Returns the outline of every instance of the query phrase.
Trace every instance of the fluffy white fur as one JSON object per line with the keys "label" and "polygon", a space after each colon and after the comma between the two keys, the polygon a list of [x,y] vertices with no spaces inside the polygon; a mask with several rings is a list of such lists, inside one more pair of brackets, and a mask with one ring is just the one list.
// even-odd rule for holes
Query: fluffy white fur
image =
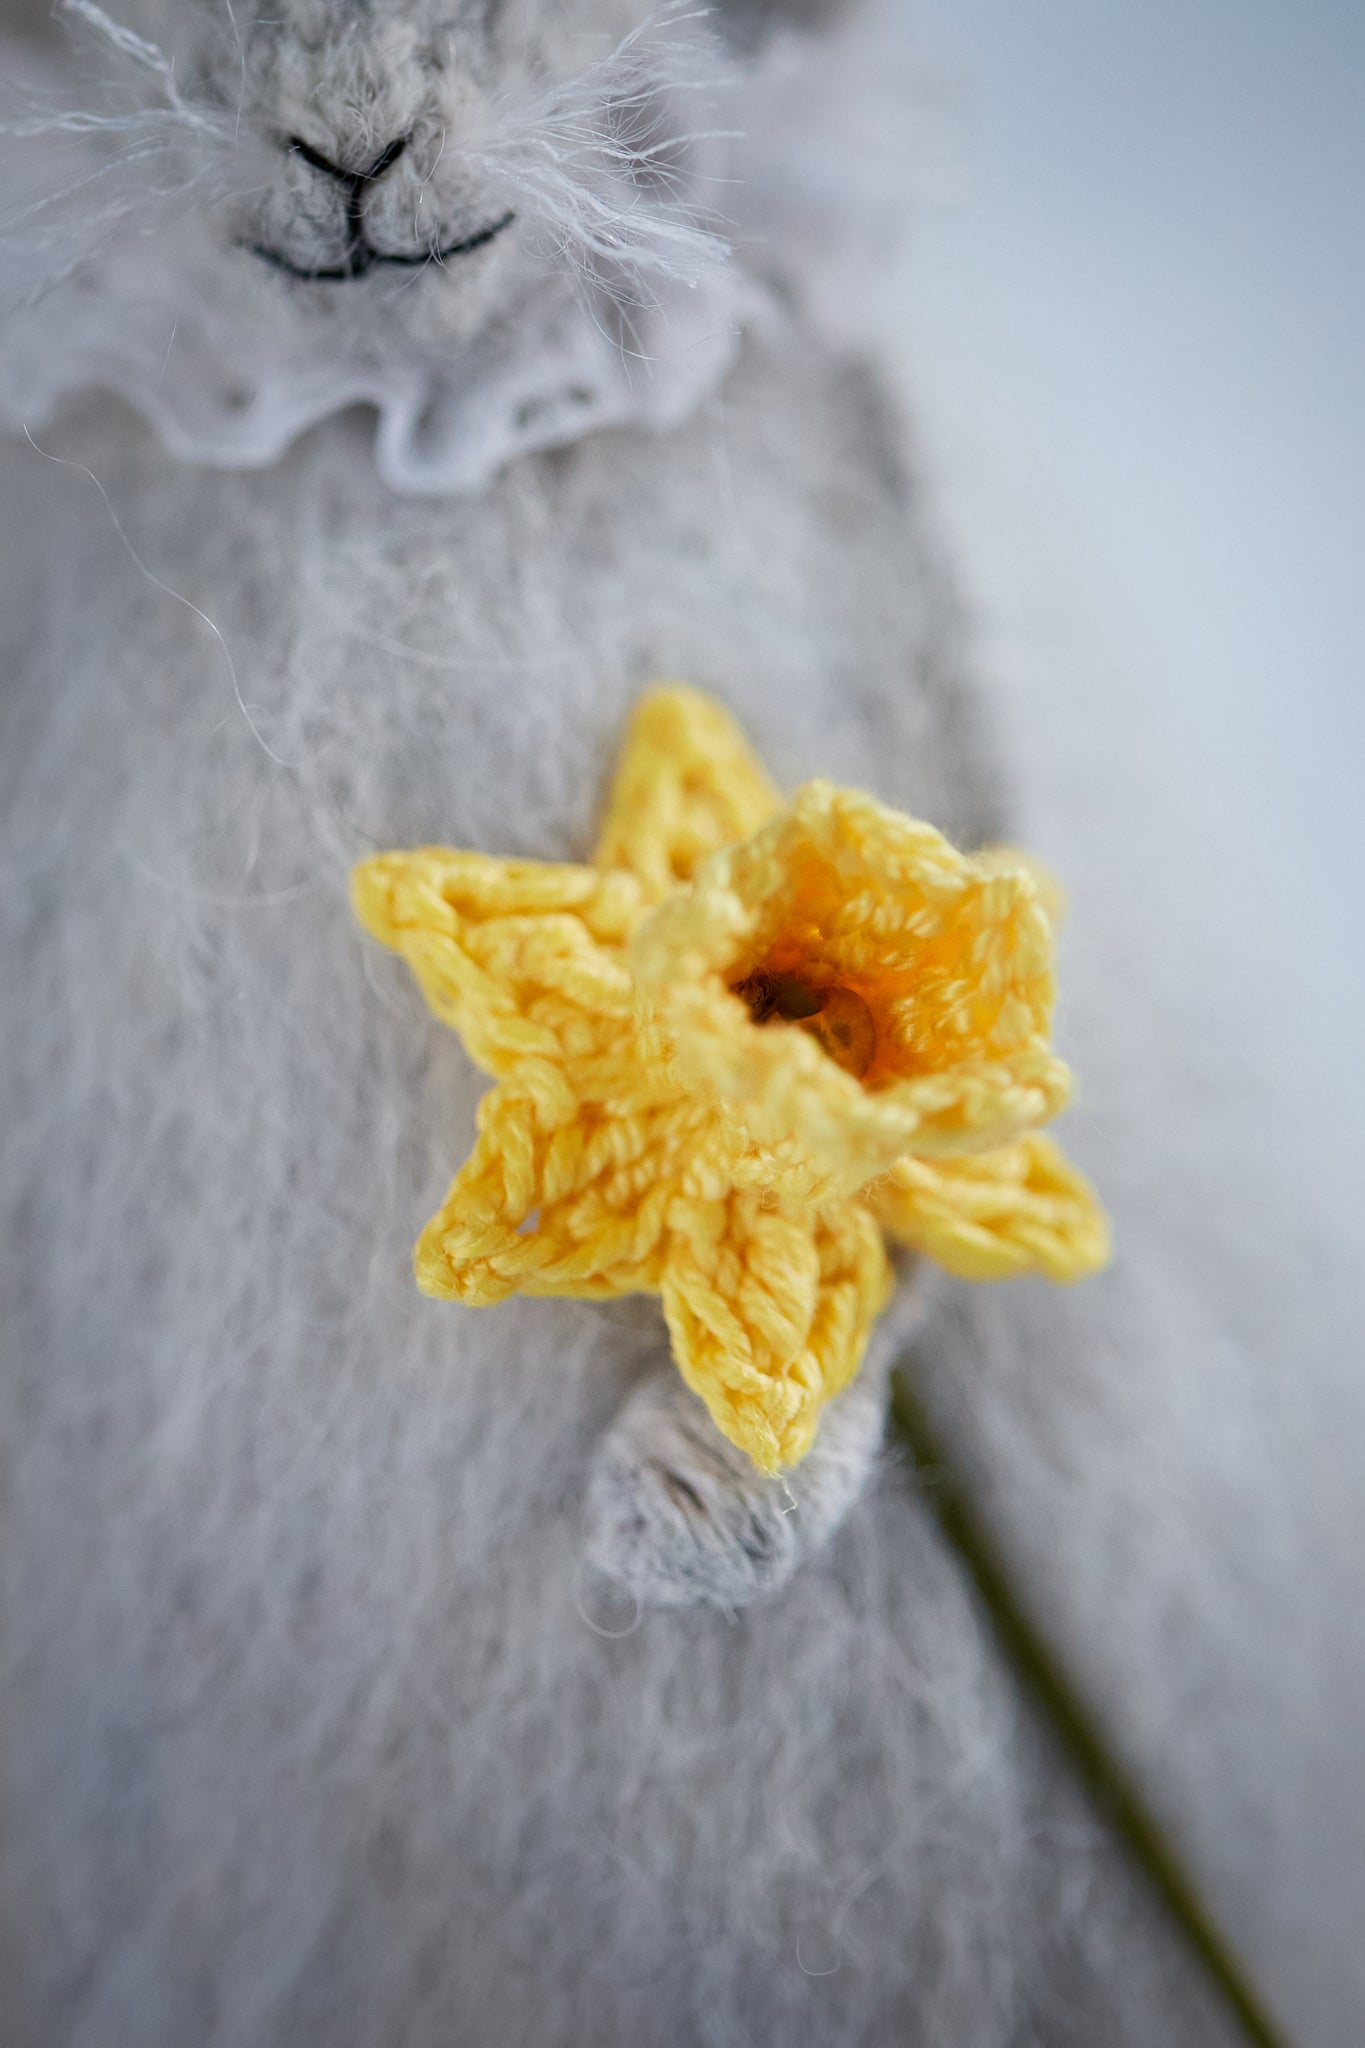
{"label": "fluffy white fur", "polygon": [[[3,1855],[6,2018],[15,2043],[490,2043],[1217,2043],[1208,1995],[1038,1732],[915,1488],[894,1454],[834,1543],[738,1618],[724,1609],[786,1577],[785,1537],[675,1391],[656,1307],[523,1302],[468,1314],[415,1297],[408,1246],[470,1137],[478,1077],[348,915],[344,874],[364,849],[436,839],[555,858],[584,852],[628,703],[651,673],[691,675],[726,695],[787,785],[817,769],[919,811],[970,843],[1010,822],[963,658],[957,612],[893,415],[873,373],[775,312],[760,320],[667,432],[624,422],[515,459],[470,496],[395,497],[356,414],[321,421],[268,469],[235,473],[177,462],[137,413],[103,395],[66,404],[32,446],[5,444],[0,785],[11,879],[0,902],[6,1426]],[[1357,1660],[1333,1647],[1339,1598],[1314,1549],[1346,1523],[1282,1478],[1271,1394],[1290,1346],[1277,1285],[1227,1227],[1171,1204],[1169,1167],[1146,1144],[1154,1088],[1190,1105],[1193,1153],[1232,1130],[1184,1053],[1180,1014],[1150,1006],[1099,947],[1072,983],[1103,1158],[1125,1253],[1114,1276],[1077,1293],[940,1290],[918,1342],[923,1383],[1061,1637],[1184,1828],[1238,1933],[1264,1944],[1285,1913],[1285,1860],[1350,1900],[1352,1822],[1327,1816]],[[626,12],[327,8],[309,0],[220,39],[219,15],[137,20],[163,51],[185,34],[185,103],[240,112],[253,152],[296,130],[344,161],[512,90],[553,94],[638,26]],[[281,278],[244,249],[240,193],[167,227],[281,334],[401,353],[444,328],[462,346],[573,280],[518,243],[492,264],[326,286]],[[849,1504],[877,1439],[875,1374],[832,1420],[814,1536]],[[278,146],[250,231],[333,249],[337,220]],[[1276,1982],[1323,2045],[1353,2038],[1346,1972],[1304,1996],[1289,1959]],[[440,196],[442,231],[478,212],[455,183]],[[1326,1762],[1304,1756],[1310,1714],[1324,1717]],[[1247,1198],[1267,1238],[1275,1204]]]}

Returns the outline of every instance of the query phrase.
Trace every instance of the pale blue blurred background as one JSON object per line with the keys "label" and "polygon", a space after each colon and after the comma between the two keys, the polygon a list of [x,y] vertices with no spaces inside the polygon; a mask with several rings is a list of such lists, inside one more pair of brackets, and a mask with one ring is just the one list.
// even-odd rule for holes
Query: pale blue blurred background
{"label": "pale blue blurred background", "polygon": [[[1132,980],[1135,1016],[1175,1021],[1194,1081],[1172,1100],[1155,1085],[1143,1145],[1179,1195],[1216,1206],[1264,1183],[1285,1196],[1279,1213],[1244,1246],[1284,1304],[1278,1486],[1322,1509],[1323,1548],[1303,1547],[1290,1568],[1322,1670],[1280,1649],[1306,1704],[1266,1763],[1283,1787],[1280,1831],[1263,1858],[1230,1852],[1220,1837],[1222,1790],[1199,1794],[1199,1729],[1143,1766],[1221,1920],[1298,2041],[1349,2048],[1365,2038],[1365,1781],[1358,1770],[1360,1616],[1365,1605],[1365,1350],[1363,1342],[1365,1058],[1365,0],[1141,0],[911,0],[955,140],[951,199],[923,218],[907,264],[886,285],[885,323],[975,618],[980,665],[1029,793],[1022,829],[1069,884],[1071,969],[1087,954],[1111,992]],[[1083,1156],[1103,1159],[1106,1133],[1087,1124],[1086,1078],[1142,1050],[1117,1038],[1123,1009],[1078,1014],[1064,967],[1061,1029],[1079,1058],[1082,1098],[1066,1127]],[[1152,1437],[1190,1485],[1200,1465],[1167,1416]],[[1223,1428],[1230,1439],[1267,1392],[1235,1389]]]}
{"label": "pale blue blurred background", "polygon": [[922,435],[960,547],[989,672],[1000,679],[1040,797],[1036,827],[1072,882],[1139,895],[1151,862],[1168,864],[1163,903],[1188,895],[1190,973],[1210,972],[1232,1032],[1250,1005],[1284,1054],[1285,1116],[1302,1132],[1303,1170],[1329,1176],[1344,1220],[1363,1225],[1356,1150],[1365,1128],[1360,1032],[1365,1010],[1365,380],[1365,6],[1358,0],[1142,0],[914,0],[925,57],[947,99],[959,168],[952,201],[926,217],[891,310]]}

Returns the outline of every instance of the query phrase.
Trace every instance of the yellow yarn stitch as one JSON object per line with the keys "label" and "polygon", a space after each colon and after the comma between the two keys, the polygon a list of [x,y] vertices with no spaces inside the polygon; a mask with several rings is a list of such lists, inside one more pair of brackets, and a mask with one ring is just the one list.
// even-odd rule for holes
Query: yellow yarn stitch
{"label": "yellow yarn stitch", "polygon": [[1035,1270],[1064,1281],[1094,1270],[1108,1258],[1107,1224],[1088,1184],[1035,1128],[1065,1105],[1070,1076],[1047,1042],[1053,997],[1051,925],[1038,877],[1001,854],[962,856],[937,833],[858,794],[811,782],[785,808],[728,712],[699,691],[673,686],[646,695],[633,718],[593,866],[544,864],[434,848],[383,854],[359,865],[352,880],[356,912],[368,930],[407,958],[431,1006],[496,1082],[479,1107],[477,1143],[415,1249],[423,1291],[481,1306],[518,1292],[603,1298],[641,1290],[660,1293],[678,1367],[724,1433],[768,1472],[796,1462],[811,1445],[822,1405],[854,1376],[891,1283],[883,1230],[971,1280]]}

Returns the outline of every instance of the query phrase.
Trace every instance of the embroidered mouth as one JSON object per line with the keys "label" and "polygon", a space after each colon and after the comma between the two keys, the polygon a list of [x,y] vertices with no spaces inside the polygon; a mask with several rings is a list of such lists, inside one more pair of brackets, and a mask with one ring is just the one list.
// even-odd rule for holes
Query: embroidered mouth
{"label": "embroidered mouth", "polygon": [[446,262],[473,252],[489,244],[513,224],[516,214],[509,209],[502,217],[471,234],[444,245],[413,252],[389,252],[376,249],[361,233],[352,240],[342,263],[336,265],[307,266],[296,263],[279,251],[260,243],[243,244],[250,252],[285,274],[301,281],[314,283],[350,281],[364,276],[377,267],[388,266],[419,268]]}

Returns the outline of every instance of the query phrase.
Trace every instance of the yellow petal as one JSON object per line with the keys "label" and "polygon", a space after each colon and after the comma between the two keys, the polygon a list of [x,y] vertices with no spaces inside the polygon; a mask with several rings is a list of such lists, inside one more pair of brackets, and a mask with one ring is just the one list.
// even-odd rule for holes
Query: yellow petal
{"label": "yellow petal", "polygon": [[595,857],[597,867],[627,869],[639,879],[649,900],[656,901],[690,877],[709,855],[754,833],[779,806],[778,794],[735,720],[716,700],[694,689],[679,685],[655,688],[640,700],[632,717]]}
{"label": "yellow petal", "polygon": [[581,1038],[584,1018],[611,1025],[616,1041],[627,1031],[635,1000],[622,946],[642,910],[639,887],[625,874],[604,874],[590,867],[504,860],[442,847],[379,855],[358,865],[351,878],[356,916],[374,936],[405,956],[434,1014],[460,1033],[472,1057],[493,1074],[508,1074],[526,1057],[564,1058]]}
{"label": "yellow petal", "polygon": [[851,1380],[861,1363],[871,1328],[888,1295],[891,1278],[879,1230],[867,1210],[851,1202],[821,1210],[771,1204],[747,1190],[714,1202],[676,1202],[671,1213],[670,1247],[662,1276],[663,1303],[676,1361],[688,1385],[702,1398],[719,1429],[768,1473],[797,1463],[811,1447],[822,1407]]}
{"label": "yellow petal", "polygon": [[902,1160],[867,1192],[869,1203],[882,1226],[895,1237],[924,1252],[957,1276],[971,1280],[994,1280],[1036,1270],[1054,1281],[1071,1282],[1103,1268],[1110,1256],[1110,1225],[1092,1187],[1051,1138],[1035,1133],[999,1150],[960,1158]]}
{"label": "yellow petal", "polygon": [[554,1061],[529,1060],[482,1098],[476,1146],[418,1241],[414,1262],[423,1292],[482,1307],[516,1292],[602,1299],[658,1287],[667,1251],[669,1213],[711,1140],[706,1109],[651,1080],[637,1099],[584,1100]]}

